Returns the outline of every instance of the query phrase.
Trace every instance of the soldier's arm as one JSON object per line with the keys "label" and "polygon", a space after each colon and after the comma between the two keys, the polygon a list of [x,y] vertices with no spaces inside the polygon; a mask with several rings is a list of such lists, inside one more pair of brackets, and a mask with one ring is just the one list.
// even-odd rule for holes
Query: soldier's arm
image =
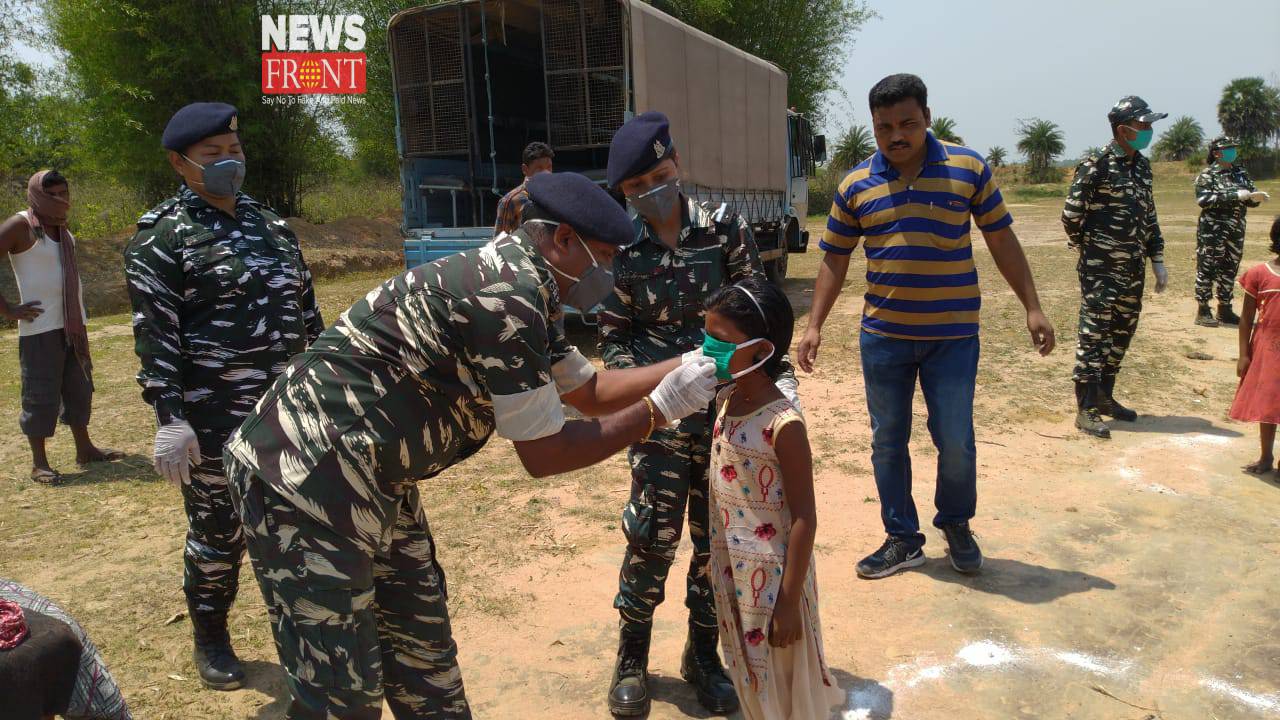
{"label": "soldier's arm", "polygon": [[125,249],[125,280],[132,307],[135,350],[141,362],[137,380],[143,389],[143,400],[154,408],[158,424],[164,425],[184,419],[180,326],[183,295],[181,257],[180,251],[174,247],[172,231],[165,227],[140,230]]}
{"label": "soldier's arm", "polygon": [[682,357],[676,357],[650,366],[608,370],[595,374],[585,383],[570,392],[561,395],[561,400],[570,405],[586,416],[599,417],[621,410],[639,401],[656,387],[667,373],[679,366]]}
{"label": "soldier's arm", "polygon": [[[627,283],[617,282],[614,291],[602,304],[601,310],[597,313],[598,333],[598,347],[606,368],[613,369],[635,368],[637,364],[633,353],[632,310],[632,289]],[[615,264],[615,278],[620,277],[621,262]]]}
{"label": "soldier's arm", "polygon": [[[1155,264],[1164,264],[1164,239],[1158,221],[1153,190],[1152,192],[1150,210],[1147,214],[1146,223],[1148,232],[1147,233],[1146,256]],[[1153,178],[1148,164],[1145,176],[1149,188],[1153,186]]]}
{"label": "soldier's arm", "polygon": [[1091,157],[1078,165],[1064,205],[1062,220],[1068,239],[1068,246],[1072,248],[1078,247],[1082,241],[1088,206],[1097,188],[1101,173],[1095,160]]}
{"label": "soldier's arm", "polygon": [[[1257,191],[1256,186],[1247,172],[1242,169],[1241,173],[1244,179],[1244,188],[1252,193]],[[1262,201],[1256,201],[1251,199],[1245,201],[1245,205],[1249,207],[1257,207],[1261,205]]]}
{"label": "soldier's arm", "polygon": [[645,438],[654,422],[659,428],[668,422],[654,409],[655,416],[651,418],[648,402],[636,402],[620,411],[595,420],[567,420],[557,433],[533,440],[512,442],[516,452],[527,472],[535,478],[542,478],[588,467],[604,460],[634,443]]}
{"label": "soldier's arm", "polygon": [[302,315],[305,326],[308,346],[326,329],[319,309],[314,287],[313,277],[302,256],[301,249],[299,246],[300,273],[303,285],[301,300]]}
{"label": "soldier's arm", "polygon": [[1233,189],[1228,192],[1221,191],[1220,186],[1206,173],[1202,173],[1197,179],[1195,184],[1197,204],[1203,209],[1216,208],[1225,208],[1237,205],[1240,201],[1237,192]]}

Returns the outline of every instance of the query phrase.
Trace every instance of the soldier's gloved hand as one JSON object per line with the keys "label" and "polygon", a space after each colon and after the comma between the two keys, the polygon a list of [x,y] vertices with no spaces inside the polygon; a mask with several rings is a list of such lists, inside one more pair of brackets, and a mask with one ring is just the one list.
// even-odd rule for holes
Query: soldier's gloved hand
{"label": "soldier's gloved hand", "polygon": [[715,376],[716,366],[715,361],[711,358],[703,356],[684,363],[667,374],[649,396],[655,407],[662,415],[668,424],[706,409],[714,397],[717,381]]}
{"label": "soldier's gloved hand", "polygon": [[683,353],[681,357],[682,364],[686,364],[704,356],[701,346],[693,350]]}
{"label": "soldier's gloved hand", "polygon": [[1155,291],[1157,293],[1162,293],[1166,289],[1168,282],[1168,273],[1163,262],[1153,262],[1152,267],[1157,281]]}
{"label": "soldier's gloved hand", "polygon": [[198,440],[194,431],[190,424],[183,420],[161,426],[156,433],[154,448],[154,463],[157,473],[174,484],[190,484],[190,466],[201,462]]}
{"label": "soldier's gloved hand", "polygon": [[1250,200],[1252,193],[1248,190],[1243,188],[1237,189],[1237,197],[1240,202],[1244,202]]}
{"label": "soldier's gloved hand", "polygon": [[1249,199],[1253,202],[1260,203],[1266,200],[1269,200],[1270,194],[1264,191],[1257,191],[1250,194]]}

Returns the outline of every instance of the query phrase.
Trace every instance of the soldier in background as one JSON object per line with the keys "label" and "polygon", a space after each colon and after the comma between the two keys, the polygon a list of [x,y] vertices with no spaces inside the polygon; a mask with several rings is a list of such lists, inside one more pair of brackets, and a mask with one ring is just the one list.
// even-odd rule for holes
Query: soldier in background
{"label": "soldier in background", "polygon": [[184,587],[194,632],[194,658],[203,684],[216,690],[239,688],[245,676],[228,638],[227,615],[236,594],[244,545],[240,520],[232,507],[222,462],[223,444],[290,359],[324,330],[309,274],[293,232],[275,212],[239,190],[245,174],[245,158],[238,135],[237,109],[224,103],[193,103],[174,113],[161,139],[172,168],[183,180],[176,194],[143,216],[125,252],[125,276],[133,310],[133,325],[144,400],[154,408],[158,427],[154,455],[157,472],[180,487],[189,524],[184,553]]}
{"label": "soldier in background", "polygon": [[[668,119],[660,112],[646,112],[625,123],[613,137],[608,160],[608,184],[625,196],[636,213],[634,241],[620,251],[615,262],[616,288],[599,313],[599,346],[607,368],[628,368],[699,352],[703,341],[704,299],[714,291],[749,277],[765,278],[752,232],[745,219],[722,204],[700,203],[681,193],[679,155],[670,136]],[[711,713],[731,713],[738,705],[736,693],[718,657],[718,628],[709,577],[708,484],[710,429],[708,413],[698,413],[633,445],[628,453],[632,472],[631,497],[623,512],[622,525],[627,544],[614,605],[620,612],[621,640],[608,700],[611,711],[621,715],[641,715],[648,710],[647,665],[654,610],[664,599],[664,585],[679,543],[687,504],[689,532],[694,549],[688,573],[686,603],[689,610],[689,635],[682,662],[682,676],[695,686],[700,703]],[[794,372],[785,358],[779,387],[798,404]]]}
{"label": "soldier in background", "polygon": [[528,180],[536,174],[552,172],[554,152],[550,146],[545,143],[535,141],[528,144],[523,150],[521,170],[525,180],[500,199],[496,211],[495,235],[512,232],[522,224],[524,211],[530,202],[527,186]]}
{"label": "soldier in background", "polygon": [[1156,113],[1138,96],[1125,96],[1108,113],[1114,140],[1099,154],[1090,155],[1078,165],[1061,216],[1071,248],[1080,251],[1078,266],[1082,296],[1074,377],[1078,408],[1076,426],[1088,434],[1109,439],[1111,433],[1101,415],[1124,421],[1135,421],[1137,414],[1114,399],[1115,380],[1138,323],[1145,280],[1145,264],[1149,258],[1156,278],[1156,293],[1163,292],[1169,279],[1164,264],[1164,241],[1156,218],[1150,162],[1141,153],[1151,142],[1153,122],[1167,117],[1167,113]]}
{"label": "soldier in background", "polygon": [[[1196,200],[1201,209],[1197,229],[1197,267],[1195,292],[1198,308],[1195,324],[1216,328],[1220,323],[1237,325],[1240,319],[1231,309],[1234,286],[1243,251],[1247,208],[1259,206],[1270,195],[1256,189],[1245,167],[1237,165],[1239,141],[1223,134],[1211,142],[1205,168],[1195,180]],[[1217,296],[1219,305],[1216,319],[1209,305],[1212,294]]]}

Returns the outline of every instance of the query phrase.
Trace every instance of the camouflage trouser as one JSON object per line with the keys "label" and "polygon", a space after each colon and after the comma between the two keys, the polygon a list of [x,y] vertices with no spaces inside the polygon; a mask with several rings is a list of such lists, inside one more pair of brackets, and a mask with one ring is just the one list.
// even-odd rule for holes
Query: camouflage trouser
{"label": "camouflage trouser", "polygon": [[1141,309],[1145,278],[1145,268],[1140,268],[1130,276],[1087,273],[1080,274],[1082,296],[1079,319],[1078,341],[1074,381],[1084,383],[1099,383],[1118,374],[1123,359],[1136,330]]}
{"label": "camouflage trouser", "polygon": [[1219,302],[1230,303],[1233,297],[1234,285],[1241,261],[1244,243],[1244,226],[1207,220],[1202,217],[1197,230],[1197,270],[1195,288],[1195,299],[1201,303],[1208,303],[1212,295],[1216,295]]}
{"label": "camouflage trouser", "polygon": [[225,612],[229,610],[237,594],[239,573],[244,546],[241,522],[231,501],[223,466],[222,449],[230,431],[223,430],[211,431],[197,428],[202,461],[191,469],[191,482],[180,487],[189,524],[184,551],[184,590],[190,606],[196,610],[211,612]]}
{"label": "camouflage trouser", "polygon": [[614,605],[620,612],[623,629],[642,630],[650,627],[656,606],[663,602],[665,582],[677,550],[687,503],[689,532],[694,549],[688,573],[686,601],[691,623],[704,627],[716,627],[714,602],[709,579],[710,546],[707,525],[709,519],[708,474],[710,428],[704,413],[683,421],[673,428],[656,430],[650,439],[632,445],[629,454],[632,476],[631,497],[623,512],[622,527],[628,544],[620,572],[619,589]]}
{"label": "camouflage trouser", "polygon": [[292,699],[285,716],[292,719],[379,719],[384,694],[395,718],[470,718],[446,605],[445,575],[435,560],[435,546],[415,486],[406,490],[389,534],[389,546],[377,554],[359,546],[290,505],[238,461],[228,458],[228,473],[238,509],[244,520],[248,551],[267,607],[279,657],[285,670]]}

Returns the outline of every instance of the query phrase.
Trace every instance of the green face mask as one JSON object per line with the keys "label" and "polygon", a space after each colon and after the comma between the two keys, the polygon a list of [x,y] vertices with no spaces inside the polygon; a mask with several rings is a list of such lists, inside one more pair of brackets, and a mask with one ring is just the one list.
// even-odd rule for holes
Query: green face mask
{"label": "green face mask", "polygon": [[1237,158],[1237,148],[1231,147],[1221,149],[1221,156],[1223,161],[1230,164],[1235,162]]}
{"label": "green face mask", "polygon": [[1153,129],[1140,130],[1130,127],[1137,135],[1133,140],[1126,140],[1127,144],[1135,151],[1140,151],[1148,147],[1153,137]]}
{"label": "green face mask", "polygon": [[721,380],[726,381],[739,378],[762,366],[773,355],[772,350],[766,357],[750,367],[737,373],[731,373],[729,369],[729,363],[736,351],[761,342],[765,342],[765,338],[756,338],[741,344],[723,341],[704,333],[704,340],[702,348],[704,355],[713,359],[716,365],[716,377]]}

